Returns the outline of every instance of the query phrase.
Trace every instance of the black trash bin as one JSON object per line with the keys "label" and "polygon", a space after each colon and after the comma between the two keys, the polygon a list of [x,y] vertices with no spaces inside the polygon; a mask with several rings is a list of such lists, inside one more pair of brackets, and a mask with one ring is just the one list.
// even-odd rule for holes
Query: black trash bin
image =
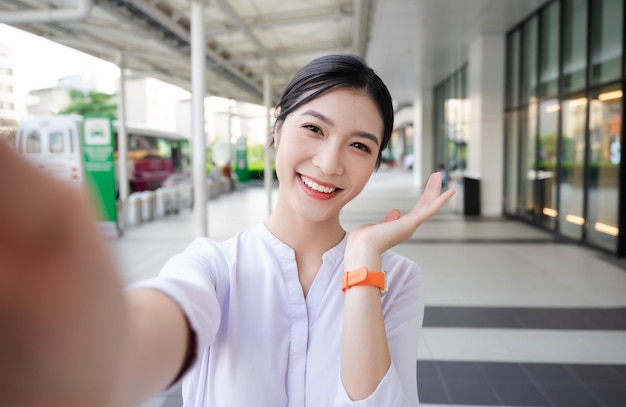
{"label": "black trash bin", "polygon": [[464,207],[464,215],[476,216],[480,215],[481,210],[480,207],[480,180],[478,179],[468,177],[464,177]]}

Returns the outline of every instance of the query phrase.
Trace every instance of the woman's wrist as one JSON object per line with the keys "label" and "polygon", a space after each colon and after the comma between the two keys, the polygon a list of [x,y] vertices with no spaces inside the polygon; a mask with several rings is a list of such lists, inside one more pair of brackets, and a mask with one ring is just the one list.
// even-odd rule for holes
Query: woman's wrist
{"label": "woman's wrist", "polygon": [[366,267],[372,271],[380,271],[381,265],[381,254],[379,253],[369,245],[358,242],[351,243],[349,242],[346,247],[344,255],[344,272],[352,271],[361,267]]}

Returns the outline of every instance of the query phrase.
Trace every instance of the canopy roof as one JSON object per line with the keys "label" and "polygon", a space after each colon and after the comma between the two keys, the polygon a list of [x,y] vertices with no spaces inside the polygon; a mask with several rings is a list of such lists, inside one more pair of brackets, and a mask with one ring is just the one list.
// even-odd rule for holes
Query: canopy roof
{"label": "canopy roof", "polygon": [[[206,37],[206,87],[208,94],[256,103],[263,103],[263,78],[267,68],[271,74],[272,95],[275,99],[296,70],[315,57],[331,53],[355,53],[365,58],[384,79],[399,104],[412,102],[415,96],[458,69],[467,59],[470,40],[481,35],[501,35],[549,0],[206,0],[204,10]],[[118,63],[122,54],[126,67],[189,90],[191,86],[190,34],[191,0],[4,0],[0,4],[0,21],[111,62]]]}

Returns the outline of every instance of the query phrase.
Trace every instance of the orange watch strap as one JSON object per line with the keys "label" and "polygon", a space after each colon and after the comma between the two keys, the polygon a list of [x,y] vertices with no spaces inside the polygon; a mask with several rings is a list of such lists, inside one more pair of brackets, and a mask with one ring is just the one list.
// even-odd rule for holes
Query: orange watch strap
{"label": "orange watch strap", "polygon": [[365,267],[361,267],[361,268],[351,271],[345,273],[342,280],[342,290],[343,292],[352,287],[358,285],[366,285],[378,287],[383,294],[386,290],[386,272],[380,272],[370,271]]}

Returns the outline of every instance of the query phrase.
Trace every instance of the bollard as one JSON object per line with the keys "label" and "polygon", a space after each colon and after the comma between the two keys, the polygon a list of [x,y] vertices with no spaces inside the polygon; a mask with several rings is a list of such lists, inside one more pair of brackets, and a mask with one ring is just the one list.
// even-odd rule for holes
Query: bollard
{"label": "bollard", "polygon": [[184,209],[187,207],[185,200],[185,190],[184,190],[182,185],[178,185],[174,187],[175,192],[176,190],[176,195],[178,198],[178,209],[182,211]]}
{"label": "bollard", "polygon": [[180,205],[178,193],[176,188],[174,187],[168,187],[169,201],[169,213],[173,213],[177,214],[179,211],[179,207]]}
{"label": "bollard", "polygon": [[141,222],[141,193],[137,192],[133,192],[128,198],[128,225],[135,225]]}
{"label": "bollard", "polygon": [[220,186],[218,181],[207,180],[207,185],[208,199],[215,199],[219,197],[221,192]]}
{"label": "bollard", "polygon": [[165,189],[163,188],[158,188],[155,192],[155,210],[154,214],[155,218],[158,218],[164,216],[166,212],[166,198]]}
{"label": "bollard", "polygon": [[181,195],[182,207],[186,209],[188,209],[192,208],[193,196],[193,190],[191,186],[189,185],[180,185],[179,187],[181,191]]}
{"label": "bollard", "polygon": [[169,187],[164,187],[163,190],[164,204],[165,214],[168,215],[171,213],[172,201],[171,191]]}
{"label": "bollard", "polygon": [[154,193],[153,191],[145,191],[141,193],[141,215],[142,221],[149,221],[153,219],[153,215]]}
{"label": "bollard", "polygon": [[220,195],[222,195],[226,194],[230,192],[230,188],[229,181],[228,182],[227,178],[221,177],[219,181]]}

